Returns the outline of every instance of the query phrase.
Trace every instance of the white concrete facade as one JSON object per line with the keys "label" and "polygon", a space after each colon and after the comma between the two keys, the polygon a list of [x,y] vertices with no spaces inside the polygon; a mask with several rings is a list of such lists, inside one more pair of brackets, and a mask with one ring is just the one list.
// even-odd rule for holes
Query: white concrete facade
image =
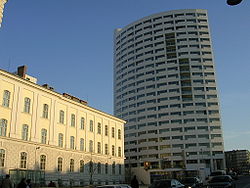
{"label": "white concrete facade", "polygon": [[[45,172],[45,181],[54,181],[61,180],[65,182],[70,180],[74,185],[89,184],[91,174],[93,174],[93,182],[96,184],[104,184],[124,181],[124,121],[106,113],[100,111],[88,106],[86,102],[76,98],[67,94],[62,95],[54,91],[47,85],[43,87],[36,84],[36,79],[26,75],[22,78],[16,75],[0,70],[0,174],[8,174],[10,169],[34,170],[40,170]],[[93,173],[90,172],[90,162],[93,161]],[[22,152],[26,157],[22,158]]]}
{"label": "white concrete facade", "polygon": [[[219,103],[216,83],[215,68],[210,34],[207,11],[199,9],[192,9],[188,10],[179,10],[160,13],[143,18],[115,31],[114,36],[114,112],[115,116],[126,120],[125,131],[125,147],[126,165],[135,168],[143,168],[143,162],[151,162],[150,169],[146,172],[155,171],[165,171],[171,169],[183,169],[198,170],[206,168],[211,170],[224,168],[224,147],[219,109]],[[136,173],[140,177],[141,173]]]}

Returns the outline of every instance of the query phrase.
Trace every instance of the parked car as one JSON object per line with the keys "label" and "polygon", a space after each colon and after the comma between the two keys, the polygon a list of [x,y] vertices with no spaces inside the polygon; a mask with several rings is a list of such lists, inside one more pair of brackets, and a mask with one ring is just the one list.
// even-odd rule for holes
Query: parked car
{"label": "parked car", "polygon": [[220,176],[215,176],[210,180],[208,184],[208,188],[220,188],[218,187],[225,188],[235,188],[236,186],[232,178],[230,177],[232,176],[226,175],[218,175]]}
{"label": "parked car", "polygon": [[106,185],[98,186],[95,188],[133,188],[129,185],[125,184],[119,184],[117,185]]}
{"label": "parked car", "polygon": [[181,183],[185,185],[186,188],[201,188],[203,185],[202,181],[198,178],[196,177],[185,177],[187,178],[183,178],[181,181]]}
{"label": "parked car", "polygon": [[181,183],[175,179],[165,179],[167,180],[163,179],[165,180],[158,180],[154,181],[152,185],[148,188],[184,188],[185,186]]}
{"label": "parked car", "polygon": [[229,172],[228,175],[230,175],[234,180],[238,180],[238,174],[235,172]]}
{"label": "parked car", "polygon": [[211,173],[206,179],[205,183],[207,186],[208,183],[213,177],[222,175],[226,175],[226,172],[223,170],[216,170],[218,171],[211,172]]}

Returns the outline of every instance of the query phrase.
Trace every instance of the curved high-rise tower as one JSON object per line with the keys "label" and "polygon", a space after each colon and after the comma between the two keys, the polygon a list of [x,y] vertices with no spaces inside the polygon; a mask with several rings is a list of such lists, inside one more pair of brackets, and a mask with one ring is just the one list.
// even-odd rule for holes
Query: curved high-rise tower
{"label": "curved high-rise tower", "polygon": [[0,0],[0,28],[1,26],[3,16],[4,6],[7,1],[8,0]]}
{"label": "curved high-rise tower", "polygon": [[[127,121],[125,128],[125,149],[127,166],[131,167],[139,177],[144,172],[150,173],[151,177],[158,173],[167,175],[169,171],[195,170],[207,172],[212,170],[224,168],[224,150],[216,82],[215,68],[207,12],[206,10],[196,9],[163,12],[143,18],[115,31],[114,38],[114,115]],[[150,164],[147,171],[142,167]]]}

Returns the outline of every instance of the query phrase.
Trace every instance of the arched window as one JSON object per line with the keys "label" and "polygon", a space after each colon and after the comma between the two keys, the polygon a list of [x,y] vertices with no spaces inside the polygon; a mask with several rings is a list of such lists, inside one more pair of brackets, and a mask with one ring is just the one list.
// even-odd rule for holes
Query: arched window
{"label": "arched window", "polygon": [[1,119],[0,122],[0,136],[6,136],[7,128],[7,120],[5,119]]}
{"label": "arched window", "polygon": [[98,162],[97,167],[97,173],[100,174],[101,174],[101,164],[102,163]]}
{"label": "arched window", "polygon": [[74,172],[74,159],[70,159],[70,172]]}
{"label": "arched window", "polygon": [[112,156],[115,156],[115,147],[116,146],[112,145]]}
{"label": "arched window", "polygon": [[5,150],[4,149],[0,149],[0,167],[4,167],[5,161]]}
{"label": "arched window", "polygon": [[59,147],[63,147],[63,135],[64,134],[60,133],[58,135],[58,145]]}
{"label": "arched window", "polygon": [[84,161],[82,160],[80,160],[80,172],[84,172]]}
{"label": "arched window", "polygon": [[25,123],[22,127],[22,139],[27,141],[28,139],[28,134],[29,126],[26,124]]}
{"label": "arched window", "polygon": [[45,155],[41,155],[40,158],[40,170],[45,170],[46,164],[46,156]]}
{"label": "arched window", "polygon": [[41,142],[42,144],[46,144],[47,140],[47,130],[46,129],[42,129],[41,132]]}
{"label": "arched window", "polygon": [[58,159],[58,170],[57,168],[58,172],[60,172],[62,171],[63,160],[60,156]]}
{"label": "arched window", "polygon": [[20,168],[27,168],[27,153],[25,152],[21,152],[20,157]]}
{"label": "arched window", "polygon": [[4,90],[3,99],[3,101],[2,106],[7,107],[9,107],[10,103],[10,92],[8,90]]}
{"label": "arched window", "polygon": [[106,163],[105,166],[105,174],[108,174],[108,163]]}
{"label": "arched window", "polygon": [[24,112],[29,113],[30,113],[31,99],[27,97],[25,97],[24,102]]}
{"label": "arched window", "polygon": [[101,143],[99,141],[97,144],[97,153],[101,154],[99,153],[101,153]]}
{"label": "arched window", "polygon": [[43,104],[43,113],[42,117],[48,119],[48,116],[49,108],[48,104]]}
{"label": "arched window", "polygon": [[59,123],[64,124],[64,111],[62,110],[60,110],[59,117]]}
{"label": "arched window", "polygon": [[91,139],[89,142],[89,152],[93,152],[93,141]]}

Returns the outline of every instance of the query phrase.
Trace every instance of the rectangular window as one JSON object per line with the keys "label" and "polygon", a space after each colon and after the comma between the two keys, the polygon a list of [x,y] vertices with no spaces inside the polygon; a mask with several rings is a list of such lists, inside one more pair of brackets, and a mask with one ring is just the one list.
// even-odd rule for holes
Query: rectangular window
{"label": "rectangular window", "polygon": [[89,152],[93,152],[93,141],[91,139],[89,142]]}
{"label": "rectangular window", "polygon": [[42,144],[46,144],[47,138],[47,130],[46,129],[42,129],[41,132],[41,142]]}
{"label": "rectangular window", "polygon": [[108,136],[108,127],[109,126],[105,125],[105,136]]}
{"label": "rectangular window", "polygon": [[85,118],[83,117],[81,117],[80,128],[80,129],[84,129],[85,123]]}
{"label": "rectangular window", "polygon": [[24,112],[29,113],[30,113],[30,111],[31,99],[26,97],[24,100]]}
{"label": "rectangular window", "polygon": [[42,117],[48,119],[49,106],[46,104],[44,104],[43,107],[43,112]]}
{"label": "rectangular window", "polygon": [[59,117],[59,123],[64,124],[64,111],[62,110],[60,110]]}
{"label": "rectangular window", "polygon": [[75,127],[75,114],[71,114],[71,126],[74,127]]}
{"label": "rectangular window", "polygon": [[115,129],[116,128],[112,127],[112,138],[115,138]]}
{"label": "rectangular window", "polygon": [[109,151],[108,153],[108,144],[105,144],[105,155],[108,155]]}
{"label": "rectangular window", "polygon": [[70,136],[70,149],[75,149],[75,140],[74,136]]}
{"label": "rectangular window", "polygon": [[28,139],[28,132],[29,126],[25,124],[22,126],[22,139],[27,141]]}
{"label": "rectangular window", "polygon": [[89,129],[92,133],[94,131],[93,128],[93,120],[90,120],[90,124],[89,127],[90,125]]}
{"label": "rectangular window", "polygon": [[101,154],[99,153],[101,153],[101,143],[99,141],[97,144],[97,153]]}
{"label": "rectangular window", "polygon": [[9,107],[10,103],[10,92],[8,90],[4,90],[3,99],[3,101],[2,106],[7,107]]}
{"label": "rectangular window", "polygon": [[80,150],[83,151],[84,151],[84,139],[82,137],[80,140]]}
{"label": "rectangular window", "polygon": [[63,147],[63,134],[61,133],[59,133],[58,138],[58,145],[59,147]]}
{"label": "rectangular window", "polygon": [[115,156],[115,147],[116,146],[112,145],[112,156]]}

